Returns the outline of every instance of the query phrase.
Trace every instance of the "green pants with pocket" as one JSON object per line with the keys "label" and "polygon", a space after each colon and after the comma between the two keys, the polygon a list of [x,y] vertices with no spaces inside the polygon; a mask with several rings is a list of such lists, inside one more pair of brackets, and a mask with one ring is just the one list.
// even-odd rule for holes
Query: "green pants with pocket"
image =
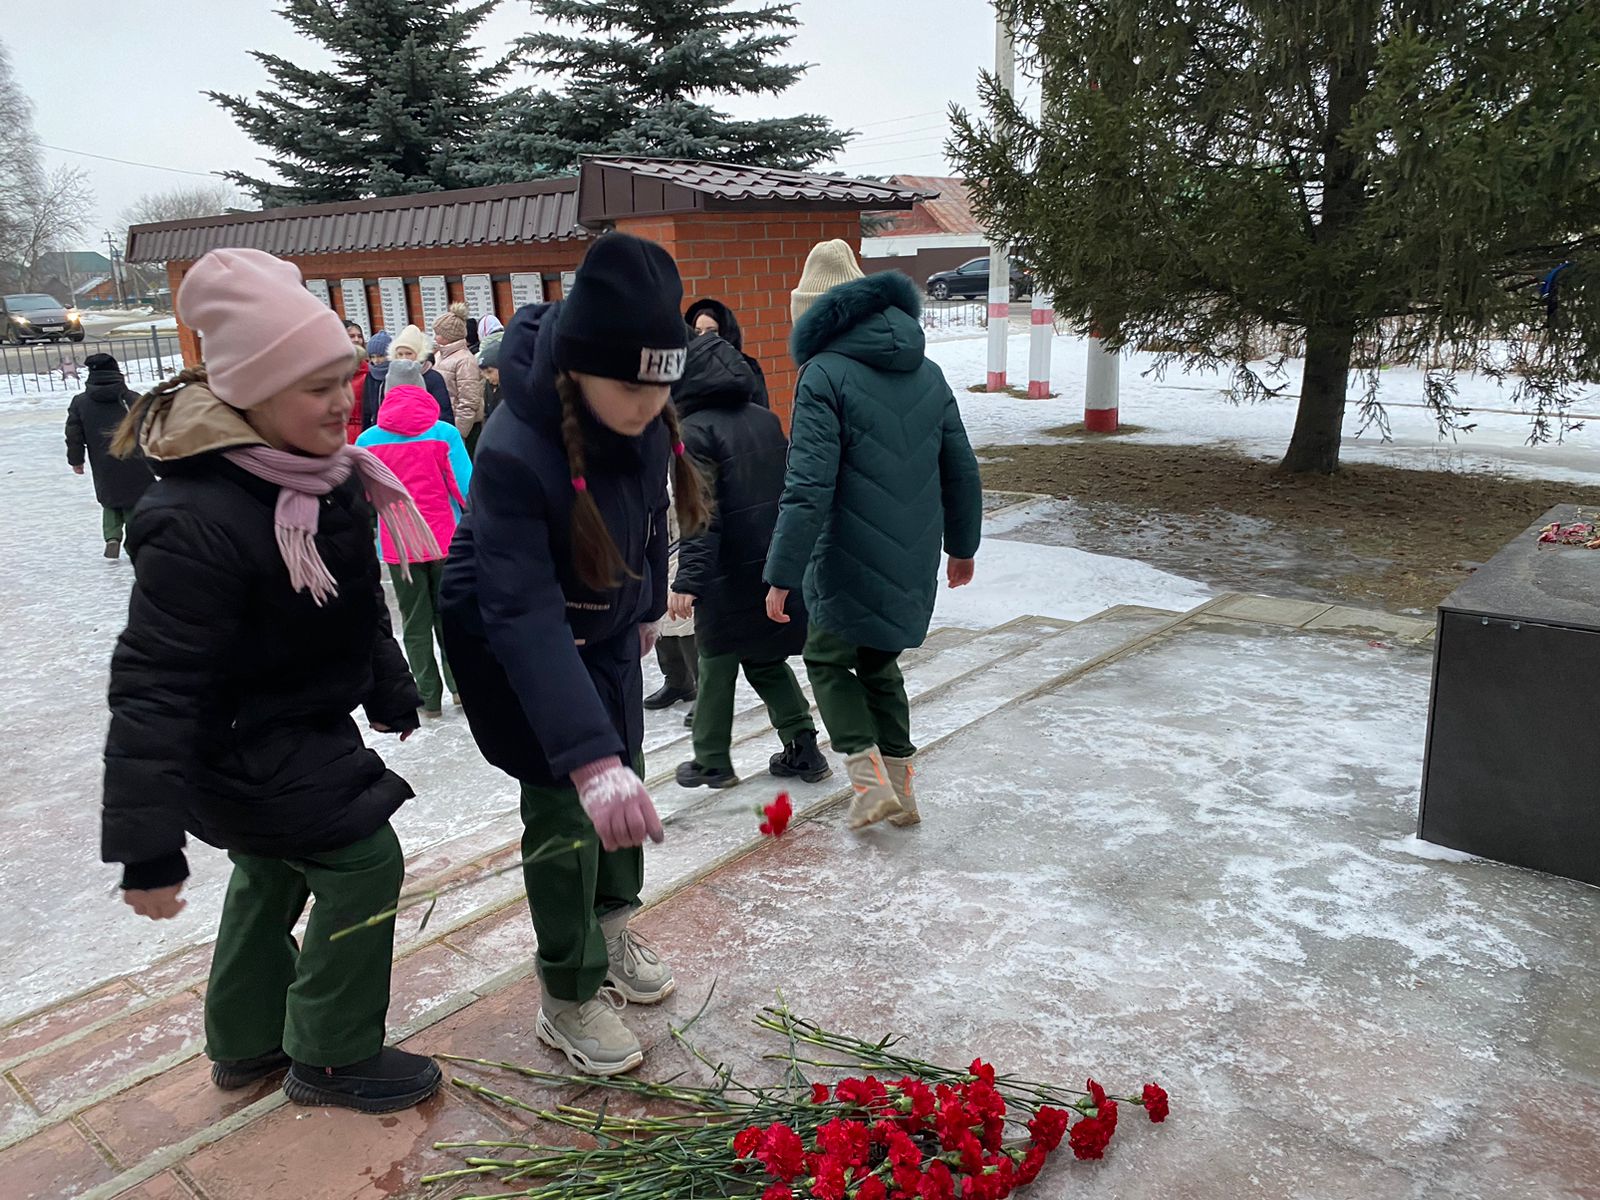
{"label": "green pants with pocket", "polygon": [[439,561],[410,564],[410,582],[406,580],[398,564],[390,564],[390,573],[402,619],[402,639],[407,659],[421,696],[424,711],[437,712],[442,709],[444,691],[456,692],[454,679],[443,650],[442,627],[438,598],[445,562]]}
{"label": "green pants with pocket", "polygon": [[803,655],[819,712],[836,751],[846,755],[856,754],[876,745],[887,757],[911,758],[916,752],[910,736],[910,707],[898,661],[899,653],[852,645],[812,623]]}
{"label": "green pants with pocket", "polygon": [[740,668],[765,705],[772,725],[785,746],[801,733],[815,731],[807,701],[787,661],[743,661],[735,654],[709,656],[702,653],[699,658],[699,690],[693,730],[694,760],[702,766],[732,769],[730,750],[737,679]]}
{"label": "green pants with pocket", "polygon": [[131,514],[131,509],[102,506],[102,520],[103,537],[106,542],[123,541],[126,523]]}
{"label": "green pants with pocket", "polygon": [[[387,921],[333,942],[330,935],[395,905],[406,872],[401,845],[387,822],[376,833],[346,848],[288,860],[230,852],[234,868],[224,903],[205,1002],[207,1055],[218,1062],[250,1059],[282,1049],[296,1062],[319,1067],[344,1067],[375,1055],[384,1044],[394,940],[394,921]],[[311,898],[314,902],[302,944],[294,940],[295,925]]]}
{"label": "green pants with pocket", "polygon": [[[557,999],[578,1002],[590,999],[604,985],[610,963],[599,919],[620,909],[638,906],[645,872],[642,847],[605,852],[573,786],[551,787],[521,785],[522,851],[525,859],[554,838],[586,841],[583,848],[524,866],[525,887],[538,945],[537,965],[544,988]],[[644,777],[642,756],[635,762],[635,772]]]}

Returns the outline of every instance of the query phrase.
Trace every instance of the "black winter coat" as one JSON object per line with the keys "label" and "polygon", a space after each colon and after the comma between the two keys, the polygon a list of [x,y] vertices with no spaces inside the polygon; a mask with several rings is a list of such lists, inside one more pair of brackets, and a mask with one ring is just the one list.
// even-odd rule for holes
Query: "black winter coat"
{"label": "black winter coat", "polygon": [[85,390],[71,401],[66,422],[66,452],[69,465],[76,467],[84,465],[86,458],[92,475],[97,501],[106,508],[132,509],[156,478],[142,452],[124,460],[110,454],[110,441],[137,395],[127,387],[120,371],[91,369],[87,377]]}
{"label": "black winter coat", "polygon": [[181,852],[185,830],[222,849],[285,858],[342,848],[373,834],[413,792],[366,745],[350,712],[363,706],[368,720],[401,731],[417,728],[418,691],[391,631],[372,534],[372,511],[355,476],[322,500],[316,546],[338,586],[338,595],[320,607],[307,592],[293,593],[273,532],[277,488],[209,452],[156,465],[162,478],[138,508],[128,532],[136,579],[127,624],[113,653],[109,697],[112,717],[106,749],[102,858],[128,865],[124,886],[156,888],[180,881],[187,873]]}
{"label": "black winter coat", "polygon": [[752,371],[754,378],[754,388],[751,401],[761,407],[770,409],[770,399],[763,369],[759,361],[754,357],[744,353],[742,330],[735,314],[723,302],[713,299],[703,299],[690,306],[685,315],[685,319],[690,328],[692,338],[696,336],[695,321],[700,314],[705,313],[711,315],[718,325],[718,335],[739,352]]}
{"label": "black winter coat", "polygon": [[459,526],[444,570],[440,599],[446,649],[475,739],[486,760],[519,780],[539,786],[565,785],[573,770],[613,754],[627,761],[641,752],[643,739],[642,679],[638,625],[660,619],[666,611],[668,432],[660,419],[637,438],[622,437],[585,415],[586,483],[631,574],[613,589],[597,593],[579,581],[573,564],[570,528],[574,491],[561,434],[562,411],[552,358],[553,331],[559,304],[524,306],[508,325],[501,349],[502,399],[476,445],[471,508]]}
{"label": "black winter coat", "polygon": [[695,630],[699,645],[707,655],[737,654],[744,660],[765,661],[786,658],[803,652],[807,623],[800,593],[790,593],[788,625],[775,623],[766,616],[763,572],[784,486],[788,442],[777,416],[753,402],[755,379],[743,356],[721,336],[706,334],[690,343],[684,376],[673,389],[685,446],[715,495],[712,521],[702,534],[680,540],[675,591],[696,596]]}

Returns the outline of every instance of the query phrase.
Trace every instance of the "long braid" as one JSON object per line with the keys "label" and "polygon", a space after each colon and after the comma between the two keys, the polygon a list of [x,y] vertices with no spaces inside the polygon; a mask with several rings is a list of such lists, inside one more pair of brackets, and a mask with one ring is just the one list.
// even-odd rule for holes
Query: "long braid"
{"label": "long braid", "polygon": [[119,425],[110,443],[111,452],[117,457],[127,459],[139,450],[140,437],[145,425],[171,403],[173,397],[185,386],[195,383],[204,384],[209,381],[206,367],[202,364],[196,367],[187,368],[143,394],[130,405],[124,419]]}
{"label": "long braid", "polygon": [[701,474],[684,450],[679,417],[673,404],[669,402],[662,413],[672,442],[673,456],[672,464],[674,500],[681,536],[692,537],[703,531],[709,523],[711,503]]}
{"label": "long braid", "polygon": [[595,591],[606,591],[618,586],[624,577],[637,577],[627,566],[588,487],[585,472],[583,428],[580,417],[581,393],[577,383],[568,375],[562,374],[557,377],[556,387],[562,404],[561,432],[570,475],[575,492],[571,521],[574,564],[580,580]]}

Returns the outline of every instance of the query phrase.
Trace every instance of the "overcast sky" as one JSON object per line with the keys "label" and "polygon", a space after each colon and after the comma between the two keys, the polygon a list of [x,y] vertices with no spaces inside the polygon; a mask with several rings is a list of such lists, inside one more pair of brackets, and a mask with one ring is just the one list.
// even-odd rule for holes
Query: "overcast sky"
{"label": "overcast sky", "polygon": [[[160,167],[201,173],[230,169],[259,170],[258,150],[202,91],[253,92],[268,82],[265,71],[248,52],[262,49],[309,65],[327,61],[320,48],[299,38],[266,0],[81,0],[66,6],[6,0],[1,34],[22,87],[35,102],[37,135],[45,145],[154,165],[124,165],[47,148],[48,164],[70,163],[88,169],[99,204],[95,241],[123,208],[143,193],[203,180]],[[791,49],[794,58],[816,64],[797,86],[783,96],[733,100],[723,105],[738,116],[777,116],[816,111],[861,134],[835,165],[874,174],[947,172],[942,148],[949,102],[975,105],[978,70],[993,66],[993,11],[984,0],[799,0],[795,10],[804,23]],[[481,45],[498,47],[540,24],[526,0],[503,0],[478,33]]]}

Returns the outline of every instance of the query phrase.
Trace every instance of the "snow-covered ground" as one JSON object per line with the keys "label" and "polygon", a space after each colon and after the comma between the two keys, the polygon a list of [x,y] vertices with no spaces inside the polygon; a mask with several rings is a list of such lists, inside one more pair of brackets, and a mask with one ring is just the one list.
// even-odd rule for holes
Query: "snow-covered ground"
{"label": "snow-covered ground", "polygon": [[[1588,387],[1571,411],[1597,417],[1583,428],[1568,432],[1560,444],[1529,445],[1529,414],[1509,411],[1511,387],[1477,376],[1458,377],[1459,404],[1473,412],[1465,420],[1477,429],[1441,439],[1434,419],[1422,409],[1423,373],[1410,367],[1383,370],[1379,395],[1388,408],[1393,437],[1386,444],[1374,430],[1358,435],[1361,420],[1352,407],[1345,426],[1344,459],[1415,468],[1492,472],[1581,483],[1600,483],[1600,388]],[[1220,372],[1168,372],[1160,380],[1150,373],[1154,355],[1128,352],[1120,367],[1120,419],[1141,430],[1125,436],[1130,441],[1190,445],[1224,443],[1254,457],[1280,458],[1292,433],[1302,362],[1294,359],[1285,364],[1283,396],[1257,404],[1237,405],[1226,400],[1227,376]],[[1048,441],[1043,431],[1082,421],[1087,346],[1082,338],[1057,336],[1053,341],[1051,380],[1056,399],[1031,400],[966,391],[986,378],[987,339],[977,337],[929,343],[929,356],[941,365],[959,400],[974,445]],[[1029,336],[1016,334],[1008,343],[1008,375],[1012,384],[1027,384]]]}

